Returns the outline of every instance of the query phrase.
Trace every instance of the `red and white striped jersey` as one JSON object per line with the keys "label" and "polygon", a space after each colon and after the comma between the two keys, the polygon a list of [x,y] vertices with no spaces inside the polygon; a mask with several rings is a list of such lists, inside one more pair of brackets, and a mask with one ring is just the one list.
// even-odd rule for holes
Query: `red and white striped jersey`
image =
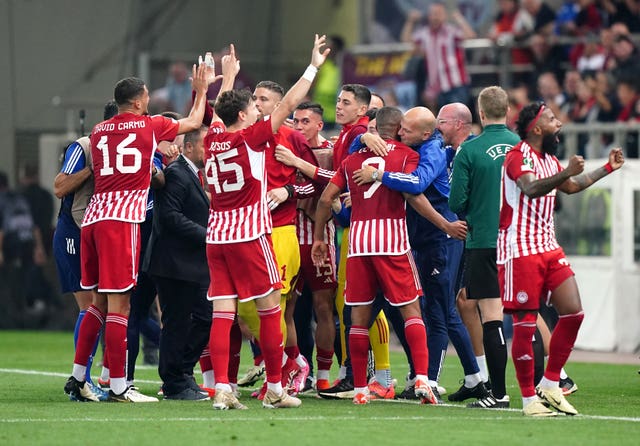
{"label": "red and white striped jersey", "polygon": [[275,145],[270,119],[261,120],[245,129],[229,133],[221,122],[213,122],[205,139],[205,172],[211,199],[206,241],[210,244],[222,244],[235,243],[253,240],[272,230],[272,222],[266,199],[267,183],[265,165],[265,150],[269,144]]}
{"label": "red and white striped jersey", "polygon": [[[311,198],[298,199],[297,204],[297,234],[300,245],[313,245],[313,237],[315,213],[319,196]],[[318,169],[328,169],[327,172],[331,171],[333,156],[333,146],[329,140],[325,140],[320,147],[312,148],[312,152],[316,159],[319,166]],[[335,225],[332,219],[327,222],[325,230],[324,241],[331,246],[335,246]],[[335,173],[336,172],[332,172],[332,177]]]}
{"label": "red and white striped jersey", "polygon": [[94,193],[87,207],[82,224],[86,226],[101,220],[115,220],[138,223],[145,221],[148,194],[154,153],[159,141],[175,139],[179,126],[177,121],[161,116],[149,116],[130,113],[121,113],[106,121],[100,123],[95,126],[90,137],[95,185]]}
{"label": "red and white striped jersey", "polygon": [[[297,221],[296,223],[297,235],[300,245],[313,245],[314,237],[314,232],[315,222],[301,209],[297,209]],[[330,219],[325,226],[324,242],[331,246],[335,246],[335,225],[333,219]]]}
{"label": "red and white striped jersey", "polygon": [[416,29],[412,36],[413,40],[420,45],[425,55],[425,60],[427,67],[428,80],[427,84],[438,92],[443,92],[471,83],[466,68],[464,50],[462,46],[463,34],[462,30],[450,24],[443,24],[435,33],[427,26]]}
{"label": "red and white striped jersey", "polygon": [[523,140],[507,153],[504,163],[502,179],[502,200],[499,225],[497,253],[497,263],[504,264],[510,259],[552,251],[560,247],[555,236],[554,215],[556,188],[543,197],[533,198],[526,196],[518,186],[517,181],[520,176],[527,173],[533,173],[537,179],[548,178],[560,172],[563,168],[555,156],[541,153],[535,150]]}
{"label": "red and white striped jersey", "polygon": [[349,188],[352,204],[348,257],[368,255],[399,255],[408,252],[410,248],[406,223],[406,203],[402,194],[383,186],[380,181],[360,186],[355,183],[352,178],[354,171],[366,165],[371,165],[382,170],[407,173],[413,172],[418,167],[419,155],[407,146],[394,140],[387,140],[388,156],[378,157],[366,147],[347,157],[331,181],[342,190]]}

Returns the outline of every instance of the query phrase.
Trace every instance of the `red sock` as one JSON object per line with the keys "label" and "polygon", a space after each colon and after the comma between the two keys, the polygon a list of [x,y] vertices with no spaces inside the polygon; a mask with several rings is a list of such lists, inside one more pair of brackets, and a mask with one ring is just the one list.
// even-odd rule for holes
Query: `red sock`
{"label": "red sock", "polygon": [[406,320],[404,325],[405,335],[411,354],[412,360],[414,365],[415,373],[421,375],[427,375],[428,369],[428,359],[427,338],[425,326],[423,320],[418,317],[411,317]]}
{"label": "red sock", "polygon": [[295,346],[286,347],[285,346],[284,351],[289,358],[293,360],[297,360],[295,359],[300,355],[300,351],[297,345],[293,345]]}
{"label": "red sock", "polygon": [[105,315],[100,312],[98,308],[93,305],[91,305],[87,310],[79,328],[78,339],[75,352],[74,363],[85,366],[88,364],[88,360],[92,352],[97,340],[104,322]]}
{"label": "red sock", "polygon": [[260,344],[259,340],[254,338],[252,342],[256,348],[259,352],[255,357],[254,355],[254,365],[259,367],[264,360],[264,359],[260,345]]}
{"label": "red sock", "polygon": [[367,387],[367,369],[368,361],[369,339],[369,335],[367,327],[352,325],[349,334],[349,352],[351,360],[355,387]]}
{"label": "red sock", "polygon": [[216,383],[225,384],[229,384],[228,371],[229,366],[230,344],[230,333],[235,317],[235,312],[214,311],[212,317],[212,323],[210,331],[209,348]]}
{"label": "red sock", "polygon": [[535,396],[534,369],[534,357],[532,340],[536,329],[536,322],[537,316],[532,313],[527,313],[520,319],[515,313],[513,316],[513,337],[511,353],[514,364],[516,375],[523,398]]}
{"label": "red sock", "polygon": [[120,378],[124,378],[126,375],[125,371],[127,346],[127,332],[128,318],[124,315],[116,313],[108,313],[106,318],[105,335],[105,342],[106,348],[109,352],[109,371],[111,379]]}
{"label": "red sock", "polygon": [[238,372],[240,363],[240,354],[242,342],[242,334],[238,323],[236,319],[231,328],[230,333],[230,349],[229,356],[228,377],[230,383],[237,383]]}
{"label": "red sock", "polygon": [[199,362],[202,374],[213,369],[211,361],[211,357],[207,346],[203,351],[200,357]]}
{"label": "red sock", "polygon": [[316,357],[317,363],[317,370],[330,370],[331,368],[334,352],[333,350],[325,350],[317,347]]}
{"label": "red sock", "polygon": [[264,310],[258,310],[258,314],[260,319],[260,345],[265,364],[265,369],[268,383],[280,383],[282,376],[283,337],[280,324],[281,314],[281,309],[279,305],[272,308]]}
{"label": "red sock", "polygon": [[559,320],[552,334],[549,350],[549,357],[544,377],[551,381],[559,381],[560,377],[560,371],[567,361],[575,343],[579,329],[584,318],[584,312],[578,312],[580,313],[559,316]]}

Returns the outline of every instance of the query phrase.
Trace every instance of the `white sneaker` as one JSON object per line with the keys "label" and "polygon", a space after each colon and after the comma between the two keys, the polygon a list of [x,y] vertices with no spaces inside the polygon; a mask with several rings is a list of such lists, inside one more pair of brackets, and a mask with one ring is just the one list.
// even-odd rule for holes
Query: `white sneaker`
{"label": "white sneaker", "polygon": [[301,400],[295,397],[289,395],[284,389],[280,395],[279,395],[273,390],[268,389],[264,397],[263,402],[263,407],[272,409],[279,408],[293,408],[301,406]]}
{"label": "white sneaker", "polygon": [[133,386],[129,386],[122,394],[116,394],[111,390],[109,390],[109,394],[108,401],[121,402],[142,403],[159,402],[158,398],[154,397],[147,396],[141,393]]}
{"label": "white sneaker", "polygon": [[538,417],[552,417],[557,416],[557,412],[555,412],[546,407],[540,400],[535,400],[523,407],[523,413],[525,416]]}
{"label": "white sneaker", "polygon": [[236,397],[233,392],[230,392],[221,390],[217,390],[214,399],[213,408],[218,410],[222,410],[235,409],[244,410],[248,408],[239,401]]}
{"label": "white sneaker", "polygon": [[538,396],[543,402],[568,415],[577,415],[578,411],[568,402],[563,394],[562,389],[558,387],[551,389],[538,386],[536,388],[536,392]]}

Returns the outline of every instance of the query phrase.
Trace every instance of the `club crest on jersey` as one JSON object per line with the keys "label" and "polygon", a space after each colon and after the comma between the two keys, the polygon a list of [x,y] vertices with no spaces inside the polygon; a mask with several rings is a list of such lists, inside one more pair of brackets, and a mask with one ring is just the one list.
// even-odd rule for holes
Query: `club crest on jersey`
{"label": "club crest on jersey", "polygon": [[523,165],[521,166],[521,170],[524,171],[533,171],[533,161],[529,158],[523,158]]}
{"label": "club crest on jersey", "polygon": [[528,300],[528,294],[524,291],[519,291],[516,296],[516,301],[517,299],[518,303],[523,304],[527,302]]}

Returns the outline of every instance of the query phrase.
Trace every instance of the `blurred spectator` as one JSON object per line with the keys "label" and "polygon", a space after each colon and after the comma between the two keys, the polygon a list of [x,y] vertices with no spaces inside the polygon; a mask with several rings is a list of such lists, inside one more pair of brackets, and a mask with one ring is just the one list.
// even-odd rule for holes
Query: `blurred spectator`
{"label": "blurred spectator", "polygon": [[173,62],[169,67],[168,74],[168,78],[165,86],[152,92],[150,99],[150,106],[154,112],[160,113],[166,111],[173,111],[182,114],[188,113],[191,107],[191,91],[192,93],[191,83],[189,79],[191,73],[185,62]]}
{"label": "blurred spectator", "polygon": [[[629,75],[625,75],[620,77],[617,81],[616,93],[620,103],[621,109],[617,117],[617,121],[637,124],[640,120],[640,89],[638,85],[639,80],[637,76]],[[624,144],[625,156],[629,158],[638,158],[638,132],[626,132],[626,140]]]}
{"label": "blurred spectator", "polygon": [[47,255],[49,255],[52,244],[53,227],[52,227],[54,208],[53,196],[51,192],[44,188],[39,183],[39,174],[37,166],[31,164],[27,164],[24,169],[24,173],[21,179],[21,185],[20,192],[25,198],[31,210],[31,214],[33,222],[40,232]]}
{"label": "blurred spectator", "polygon": [[587,71],[599,71],[603,69],[605,64],[606,56],[603,46],[599,42],[597,38],[594,34],[588,34],[582,38],[580,43],[576,44],[571,50],[570,57],[573,66],[581,73]]}
{"label": "blurred spectator", "polygon": [[577,16],[580,11],[580,7],[577,0],[565,0],[556,13],[555,26],[555,34],[560,35],[574,35],[576,27],[575,21]]}
{"label": "blurred spectator", "polygon": [[595,0],[578,0],[577,2],[579,5],[580,9],[575,19],[575,29],[573,34],[580,36],[599,32],[603,25],[602,17],[602,13],[595,3]]}
{"label": "blurred spectator", "polygon": [[[418,91],[422,91],[422,100],[433,109],[437,109],[441,105],[453,102],[470,103],[470,78],[466,69],[465,52],[461,42],[466,39],[474,38],[476,34],[459,11],[455,10],[451,16],[456,25],[448,23],[448,14],[444,4],[435,1],[428,7],[427,22],[422,25],[423,16],[421,11],[414,10],[408,14],[406,22],[402,32],[402,41],[415,43],[414,54],[421,55],[426,66],[426,85],[418,85]],[[432,57],[435,53],[441,57]]]}
{"label": "blurred spectator", "polygon": [[527,85],[522,83],[508,90],[509,102],[509,108],[507,114],[507,126],[514,131],[516,128],[515,123],[522,108],[531,102],[529,95],[529,89]]}
{"label": "blurred spectator", "polygon": [[[533,19],[527,11],[520,7],[518,0],[498,0],[499,11],[487,36],[499,45],[506,45],[523,42],[529,36],[533,29]],[[514,47],[511,53],[511,60],[513,64],[527,64],[531,62],[532,58],[530,49],[525,47]]]}
{"label": "blurred spectator", "polygon": [[566,110],[568,106],[568,98],[562,90],[557,78],[553,72],[544,72],[539,74],[537,81],[537,86],[539,98],[552,110],[554,114],[560,121],[565,122],[567,121]]}
{"label": "blurred spectator", "polygon": [[485,35],[491,24],[491,16],[495,8],[495,0],[458,0],[456,3],[459,11],[477,35]]}
{"label": "blurred spectator", "polygon": [[522,7],[534,18],[534,33],[547,37],[552,35],[553,33],[556,15],[552,8],[545,2],[541,0],[522,0]]}
{"label": "blurred spectator", "polygon": [[623,77],[635,77],[636,79],[640,77],[640,60],[637,49],[629,36],[624,34],[618,34],[614,36],[612,51],[613,58],[610,69],[615,80],[618,81]]}
{"label": "blurred spectator", "polygon": [[564,72],[567,66],[567,58],[565,53],[561,47],[551,44],[548,37],[546,37],[541,34],[533,34],[529,40],[529,43],[532,56],[532,62],[534,66],[533,79],[530,80],[534,82],[536,73],[549,72],[553,72],[557,80],[564,78]]}
{"label": "blurred spectator", "polygon": [[605,18],[605,23],[610,26],[618,22],[624,23],[631,33],[640,33],[640,1],[636,0],[601,0],[601,6],[604,12]]}
{"label": "blurred spectator", "polygon": [[[575,99],[571,103],[567,113],[570,122],[579,123],[588,123],[597,121],[598,115],[597,101],[592,90],[586,82],[578,78],[576,89]],[[588,132],[578,133],[577,148],[577,155],[586,156],[596,155],[596,147],[597,141],[592,141]]]}

